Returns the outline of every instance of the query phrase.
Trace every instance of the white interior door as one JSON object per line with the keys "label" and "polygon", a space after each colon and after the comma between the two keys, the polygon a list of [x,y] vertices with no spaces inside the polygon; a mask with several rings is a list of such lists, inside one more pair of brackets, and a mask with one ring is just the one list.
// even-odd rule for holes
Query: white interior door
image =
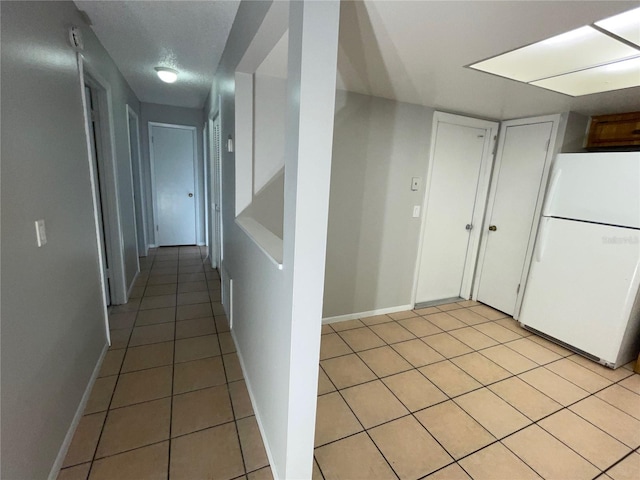
{"label": "white interior door", "polygon": [[471,290],[470,280],[472,276],[478,247],[477,235],[473,228],[475,222],[481,222],[486,197],[492,146],[494,141],[495,123],[469,119],[461,124],[451,122],[457,119],[448,114],[443,122],[434,117],[436,123],[430,164],[421,250],[415,300],[419,303],[469,295]]}
{"label": "white interior door", "polygon": [[551,120],[545,122],[516,125],[503,124],[499,149],[494,170],[486,222],[483,233],[483,252],[479,269],[479,277],[476,299],[508,314],[513,315],[520,290],[521,279],[533,233],[535,214],[541,200],[541,189],[549,152],[551,136],[554,124]]}
{"label": "white interior door", "polygon": [[156,242],[158,246],[181,245],[196,245],[196,210],[195,167],[195,129],[186,127],[151,125],[152,162],[154,173],[154,187],[156,227]]}

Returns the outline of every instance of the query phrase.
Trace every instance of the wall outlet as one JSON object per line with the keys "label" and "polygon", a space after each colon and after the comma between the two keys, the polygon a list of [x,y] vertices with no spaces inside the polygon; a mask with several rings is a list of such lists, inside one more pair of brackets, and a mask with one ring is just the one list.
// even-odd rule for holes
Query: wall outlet
{"label": "wall outlet", "polygon": [[418,218],[420,215],[420,207],[419,205],[415,205],[414,207],[413,205],[413,218]]}
{"label": "wall outlet", "polygon": [[37,243],[38,247],[42,247],[43,246],[47,243],[45,223],[43,218],[39,220],[35,221],[36,234],[37,238]]}
{"label": "wall outlet", "polygon": [[411,184],[411,190],[414,191],[418,191],[420,187],[421,179],[420,177],[412,177]]}

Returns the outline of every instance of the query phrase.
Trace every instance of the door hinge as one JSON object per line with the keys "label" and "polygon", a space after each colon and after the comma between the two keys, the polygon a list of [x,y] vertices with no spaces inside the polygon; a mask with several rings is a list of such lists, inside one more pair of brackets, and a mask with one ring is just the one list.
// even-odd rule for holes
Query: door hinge
{"label": "door hinge", "polygon": [[95,122],[96,120],[96,114],[95,110],[91,109],[90,112],[90,118],[92,122]]}
{"label": "door hinge", "polygon": [[520,292],[521,284],[518,284],[516,293],[518,294]]}
{"label": "door hinge", "polygon": [[110,270],[108,267],[105,271],[105,275],[107,279],[110,279]]}
{"label": "door hinge", "polygon": [[159,227],[157,224],[156,226],[156,230],[158,233],[159,229]]}

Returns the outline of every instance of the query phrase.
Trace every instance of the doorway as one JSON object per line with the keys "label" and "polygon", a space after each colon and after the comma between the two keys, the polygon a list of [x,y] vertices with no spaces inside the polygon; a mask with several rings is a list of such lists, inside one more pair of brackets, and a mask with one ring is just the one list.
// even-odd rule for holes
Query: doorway
{"label": "doorway", "polygon": [[488,189],[493,152],[498,127],[498,123],[436,112],[434,118],[421,239],[418,257],[418,269],[414,303],[420,305],[441,300],[470,297],[473,273],[476,263],[482,219],[484,215],[485,201]]}
{"label": "doorway", "polygon": [[535,237],[535,228],[541,207],[554,146],[552,141],[558,128],[558,116],[552,116],[510,121],[502,123],[485,224],[482,234],[481,252],[474,295],[475,299],[503,312],[516,317],[516,307],[520,303]]}
{"label": "doorway", "polygon": [[221,159],[221,139],[220,116],[219,114],[210,122],[211,126],[211,140],[210,138],[211,153],[210,157],[211,163],[211,177],[212,185],[211,189],[212,233],[212,238],[211,247],[213,250],[211,255],[212,267],[219,268],[223,257],[221,205],[222,201],[222,182],[221,178],[222,174]]}
{"label": "doorway", "polygon": [[102,144],[103,140],[101,125],[100,104],[95,83],[90,78],[85,78],[84,90],[87,128],[90,156],[95,183],[95,191],[96,217],[98,229],[98,239],[100,251],[100,260],[102,265],[103,283],[106,306],[110,306],[112,302],[112,287],[110,281],[110,262],[113,257],[110,239],[110,231],[108,205],[108,194],[106,186],[106,180],[105,163],[102,157],[104,149]]}
{"label": "doorway", "polygon": [[135,219],[138,256],[148,256],[148,246],[146,230],[146,221],[144,189],[142,182],[141,157],[139,129],[139,120],[137,114],[127,104],[127,124],[129,140],[129,150],[131,166],[132,189],[134,199]]}
{"label": "doorway", "polygon": [[156,246],[195,245],[198,237],[199,199],[196,178],[197,167],[196,146],[196,127],[154,123],[150,122],[149,126],[153,200],[154,208]]}

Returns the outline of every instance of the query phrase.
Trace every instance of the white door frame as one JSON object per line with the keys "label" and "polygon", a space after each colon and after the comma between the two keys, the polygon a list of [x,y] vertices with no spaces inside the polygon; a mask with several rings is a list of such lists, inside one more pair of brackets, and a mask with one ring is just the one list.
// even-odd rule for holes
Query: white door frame
{"label": "white door frame", "polygon": [[[526,251],[524,265],[520,280],[520,289],[517,294],[513,317],[516,320],[519,316],[534,249],[537,232],[550,171],[556,152],[558,137],[563,136],[566,125],[567,115],[554,114],[543,116],[505,121],[501,122],[500,129],[500,136],[496,153],[494,172],[498,173],[501,165],[505,142],[505,137],[504,133],[508,127],[551,122],[553,124],[551,132],[550,141],[545,159],[545,163],[536,202],[534,214]],[[473,299],[477,299],[488,240],[488,231],[483,227],[489,223],[492,214],[497,190],[497,178],[495,173],[491,180],[491,187],[482,230],[479,258],[474,280]]]}
{"label": "white door frame", "polygon": [[[124,241],[120,211],[118,178],[117,165],[115,157],[115,139],[112,109],[112,96],[110,84],[84,60],[80,54],[79,64],[80,85],[83,105],[86,105],[85,85],[89,85],[96,94],[99,108],[100,140],[101,155],[98,161],[103,163],[105,173],[104,184],[107,193],[106,206],[108,215],[109,229],[108,233],[110,242],[109,273],[111,300],[111,305],[125,304],[128,300],[128,295],[125,277],[124,250]],[[92,167],[90,171],[92,176],[91,181],[97,186],[95,172]],[[99,255],[101,275],[104,273],[101,252]],[[94,207],[94,214],[97,214],[97,203]],[[101,227],[96,222],[98,233]],[[90,134],[87,129],[86,134]]]}
{"label": "white door frame", "polygon": [[209,253],[211,248],[210,229],[209,227],[210,223],[210,213],[207,205],[210,197],[210,191],[208,182],[209,172],[209,165],[208,134],[207,136],[208,126],[208,122],[205,121],[202,128],[203,168],[203,180],[204,213],[204,224],[203,228],[204,236],[204,243]]}
{"label": "white door frame", "polygon": [[[212,236],[215,240],[215,256],[212,256],[211,263],[213,268],[220,268],[223,257],[223,232],[222,209],[222,141],[221,136],[216,140],[215,125],[217,121],[221,127],[221,114],[218,110],[209,118],[210,132],[211,185],[212,199],[210,207],[212,214]],[[218,168],[216,168],[215,162],[216,154],[214,150],[217,146],[218,152],[217,151],[218,160]],[[216,226],[216,218],[219,219]]]}
{"label": "white door frame", "polygon": [[[126,116],[127,128],[129,135],[129,139],[131,138],[132,126],[130,120],[130,116],[135,119],[134,126],[137,149],[137,165],[134,164],[130,140],[129,143],[129,153],[131,172],[131,180],[132,190],[134,194],[134,217],[136,220],[136,238],[139,244],[138,234],[141,236],[143,247],[142,255],[147,257],[148,253],[147,228],[146,211],[146,203],[144,194],[141,155],[141,147],[139,127],[139,116],[127,103],[126,108]],[[137,219],[137,209],[140,209],[140,216],[142,220],[142,224],[138,226]],[[139,182],[135,183],[134,168],[138,173],[138,178]],[[140,257],[140,247],[137,243],[138,253]],[[138,260],[138,271],[140,270]]]}
{"label": "white door frame", "polygon": [[477,260],[479,250],[480,234],[482,230],[487,197],[499,124],[495,122],[436,111],[433,117],[428,166],[421,216],[421,223],[417,256],[415,264],[411,304],[415,306],[416,302],[420,265],[426,228],[426,214],[428,206],[430,188],[433,175],[433,171],[437,132],[439,123],[447,123],[474,128],[485,129],[489,140],[485,142],[481,163],[478,187],[475,200],[474,214],[472,220],[473,229],[471,230],[460,293],[463,298],[470,298],[472,290],[473,275]]}
{"label": "white door frame", "polygon": [[195,245],[201,245],[201,230],[202,226],[200,220],[200,200],[201,202],[200,182],[201,174],[198,167],[197,140],[197,127],[184,125],[155,122],[148,122],[148,135],[150,158],[151,185],[153,208],[154,220],[153,224],[155,244],[159,245],[157,236],[158,228],[157,221],[158,217],[157,200],[157,190],[155,182],[155,160],[153,140],[153,127],[175,128],[176,129],[188,130],[192,132],[193,152],[194,182],[195,218]]}

